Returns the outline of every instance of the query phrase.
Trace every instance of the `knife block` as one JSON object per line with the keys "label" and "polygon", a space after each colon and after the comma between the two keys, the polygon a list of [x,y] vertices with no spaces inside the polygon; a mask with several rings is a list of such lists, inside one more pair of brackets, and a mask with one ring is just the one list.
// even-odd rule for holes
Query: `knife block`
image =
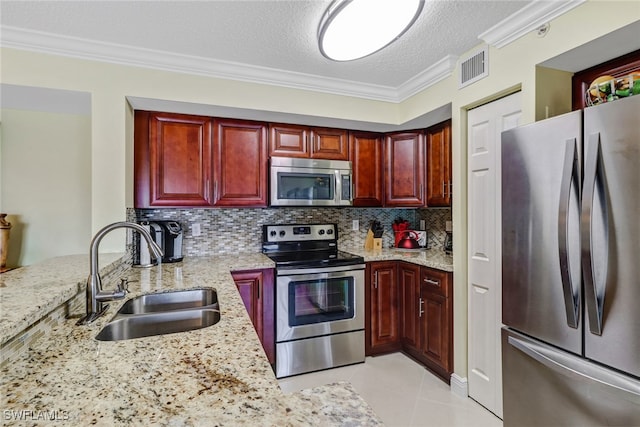
{"label": "knife block", "polygon": [[373,250],[374,246],[374,240],[375,240],[373,236],[374,236],[373,232],[370,230],[368,230],[364,246],[365,250]]}

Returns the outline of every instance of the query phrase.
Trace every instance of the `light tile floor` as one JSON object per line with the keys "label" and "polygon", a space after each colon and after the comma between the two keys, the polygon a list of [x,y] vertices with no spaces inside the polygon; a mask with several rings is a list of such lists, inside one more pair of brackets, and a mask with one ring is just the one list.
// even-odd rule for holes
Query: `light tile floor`
{"label": "light tile floor", "polygon": [[439,426],[443,427],[448,426],[501,427],[503,421],[471,399],[459,397],[451,392],[449,386],[413,360],[400,353],[387,355],[374,357],[367,357],[365,363],[282,379],[278,382],[283,391],[289,393],[338,381],[349,381],[376,413],[387,427]]}

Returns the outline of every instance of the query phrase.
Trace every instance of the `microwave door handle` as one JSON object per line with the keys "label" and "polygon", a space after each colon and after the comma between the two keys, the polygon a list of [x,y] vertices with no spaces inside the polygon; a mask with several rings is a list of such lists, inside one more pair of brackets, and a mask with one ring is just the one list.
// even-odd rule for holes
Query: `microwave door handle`
{"label": "microwave door handle", "polygon": [[574,286],[570,266],[568,249],[570,218],[569,206],[572,193],[572,189],[580,190],[577,188],[579,179],[577,165],[578,161],[576,149],[576,138],[566,140],[565,146],[565,153],[562,178],[558,216],[558,232],[560,269],[567,322],[568,325],[574,329],[578,327],[580,300],[579,294]]}

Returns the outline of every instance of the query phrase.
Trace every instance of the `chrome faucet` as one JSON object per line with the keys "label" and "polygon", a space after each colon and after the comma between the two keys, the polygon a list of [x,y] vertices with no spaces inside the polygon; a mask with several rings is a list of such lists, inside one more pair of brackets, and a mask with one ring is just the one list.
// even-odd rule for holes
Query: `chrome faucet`
{"label": "chrome faucet", "polygon": [[104,236],[109,232],[119,228],[130,228],[140,233],[145,239],[148,245],[150,251],[159,261],[163,254],[161,248],[155,243],[147,230],[143,227],[135,223],[129,222],[118,222],[107,225],[97,232],[93,238],[90,245],[90,273],[86,285],[86,316],[79,320],[77,324],[86,324],[92,322],[102,315],[108,306],[104,302],[111,301],[124,298],[127,291],[120,283],[114,291],[102,291],[102,285],[101,278],[99,274],[98,261],[99,244]]}

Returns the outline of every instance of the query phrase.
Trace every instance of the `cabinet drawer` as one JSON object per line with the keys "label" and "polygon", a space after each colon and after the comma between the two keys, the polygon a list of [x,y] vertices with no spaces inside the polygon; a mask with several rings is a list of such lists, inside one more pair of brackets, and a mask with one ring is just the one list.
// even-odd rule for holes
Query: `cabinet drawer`
{"label": "cabinet drawer", "polygon": [[425,267],[422,267],[421,272],[421,282],[423,289],[441,295],[445,297],[449,297],[451,292],[450,287],[450,273]]}

